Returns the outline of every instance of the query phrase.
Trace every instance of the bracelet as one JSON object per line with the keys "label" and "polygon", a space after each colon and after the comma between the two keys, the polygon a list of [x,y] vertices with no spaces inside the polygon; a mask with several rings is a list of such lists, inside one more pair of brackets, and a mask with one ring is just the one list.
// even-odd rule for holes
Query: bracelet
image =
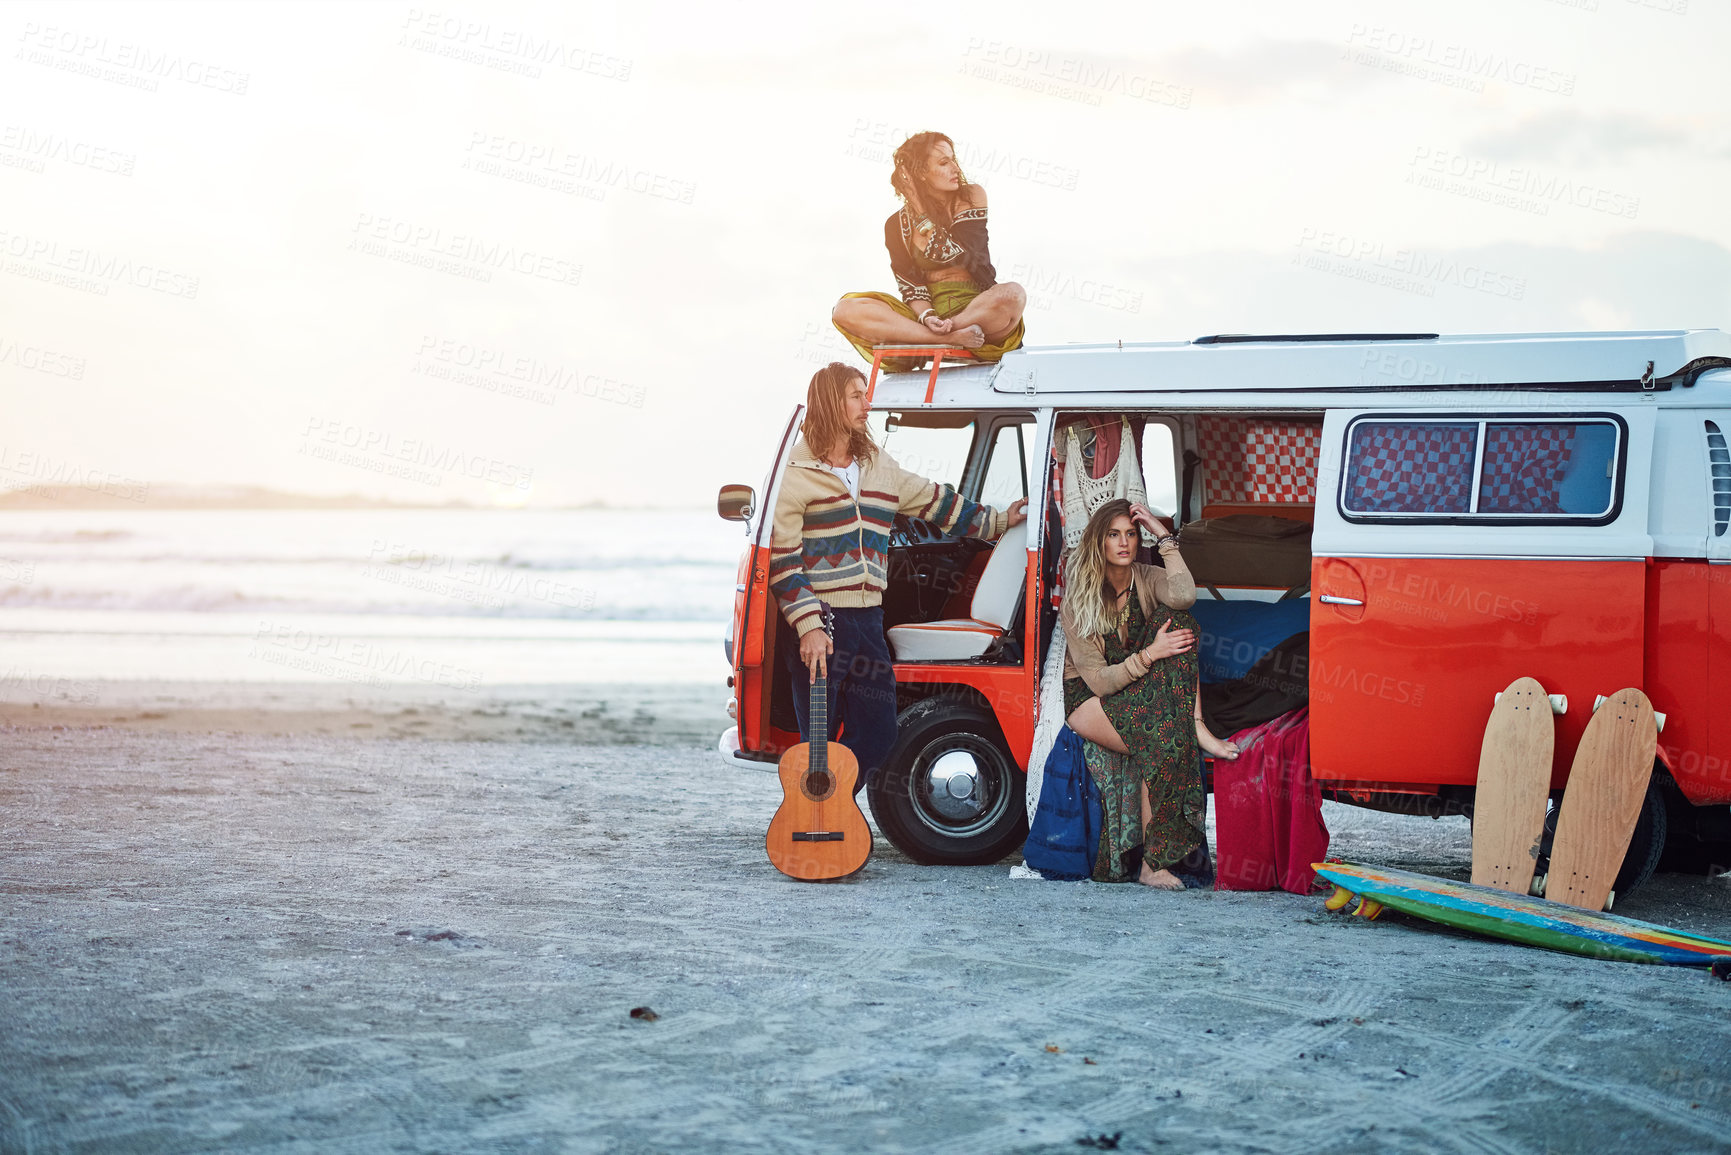
{"label": "bracelet", "polygon": [[923,324],[927,317],[931,316],[937,313],[936,308],[929,308],[918,316],[917,320]]}
{"label": "bracelet", "polygon": [[1179,538],[1175,535],[1164,535],[1156,539],[1154,547],[1158,550],[1163,550],[1169,543],[1176,548],[1179,544]]}

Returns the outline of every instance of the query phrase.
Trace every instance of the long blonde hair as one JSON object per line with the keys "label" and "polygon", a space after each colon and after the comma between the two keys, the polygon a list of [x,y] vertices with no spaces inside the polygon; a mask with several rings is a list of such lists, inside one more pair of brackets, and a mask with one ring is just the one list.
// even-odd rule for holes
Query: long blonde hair
{"label": "long blonde hair", "polygon": [[871,464],[878,449],[868,430],[852,427],[845,416],[844,399],[848,386],[856,379],[864,381],[864,374],[852,366],[839,362],[833,362],[815,372],[808,386],[807,409],[801,428],[806,444],[816,456],[827,454],[839,440],[847,439],[849,454],[863,465]]}
{"label": "long blonde hair", "polygon": [[1115,607],[1116,595],[1108,583],[1108,565],[1104,557],[1104,540],[1114,521],[1120,517],[1130,519],[1134,529],[1130,501],[1123,499],[1112,499],[1100,506],[1089,519],[1080,543],[1069,555],[1065,571],[1065,595],[1078,634],[1084,637],[1105,635],[1117,631],[1118,617]]}

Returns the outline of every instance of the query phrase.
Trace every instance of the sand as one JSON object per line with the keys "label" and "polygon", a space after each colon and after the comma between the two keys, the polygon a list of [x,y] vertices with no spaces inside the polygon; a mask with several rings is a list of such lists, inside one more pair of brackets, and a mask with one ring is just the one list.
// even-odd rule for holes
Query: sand
{"label": "sand", "polygon": [[[102,727],[7,725],[0,740],[0,1151],[1043,1152],[1118,1151],[1712,1151],[1731,1138],[1730,986],[1697,972],[1584,960],[1458,935],[1389,915],[1374,924],[1324,913],[1319,898],[1014,881],[1007,867],[919,867],[884,844],[852,883],[794,884],[768,868],[761,837],[780,795],[773,776],[727,768],[709,750],[722,723],[714,703],[643,701],[645,715],[681,717],[703,740],[620,746],[638,711],[621,693],[585,722],[581,696],[501,696],[506,721],[452,722],[422,698],[364,705],[373,733],[317,732],[349,717],[315,691],[289,695],[275,718],[249,699],[142,703],[157,687],[113,688]],[[1470,855],[1466,823],[1330,808],[1335,851],[1357,860],[1463,875]],[[1619,904],[1621,912],[1731,936],[1731,880],[1664,876]],[[425,716],[439,737],[390,736]]]}

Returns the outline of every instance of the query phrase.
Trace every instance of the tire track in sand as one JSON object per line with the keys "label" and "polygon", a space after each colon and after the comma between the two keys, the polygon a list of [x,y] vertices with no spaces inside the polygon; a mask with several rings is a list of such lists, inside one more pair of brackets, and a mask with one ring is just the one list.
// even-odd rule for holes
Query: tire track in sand
{"label": "tire track in sand", "polygon": [[[1376,1091],[1374,1117],[1380,1125],[1397,1118],[1417,1136],[1441,1137],[1461,1150],[1486,1155],[1518,1155],[1525,1150],[1482,1126],[1483,1117],[1502,1104],[1487,1099],[1475,1107],[1467,1098],[1499,1077],[1497,1057],[1537,1053],[1563,1032],[1572,1014],[1565,1009],[1528,1003],[1481,1034],[1476,1042],[1457,1041],[1442,1048],[1444,1061],[1463,1054],[1467,1062],[1438,1081],[1423,1079],[1388,1084]],[[1290,1129],[1280,1150],[1305,1155],[1339,1135],[1345,1126],[1364,1117],[1365,1104],[1354,1100],[1335,1111],[1304,1120]],[[1490,1041],[1524,1035],[1517,1047],[1493,1052],[1486,1046]]]}
{"label": "tire track in sand", "polygon": [[[1540,1081],[1636,1112],[1652,1120],[1722,1143],[1731,1129],[1731,1118],[1718,1111],[1693,1108],[1647,1089],[1567,1074],[1537,1061],[1537,1052],[1564,1034],[1576,1012],[1558,1007],[1546,1009],[1530,1003],[1473,1042],[1404,1024],[1366,1023],[1373,1030],[1398,1037],[1403,1043],[1425,1042],[1446,1057],[1465,1056],[1466,1068],[1448,1077],[1443,1094],[1434,1096],[1423,1079],[1409,1085],[1393,1085],[1377,1101],[1396,1104],[1424,1127],[1471,1127],[1462,1111],[1439,1115],[1434,1108],[1518,1070],[1529,1084]],[[1519,1045],[1505,1048],[1484,1045],[1486,1039],[1498,1038],[1529,1024],[1532,1034]],[[1286,1148],[1302,1155],[1330,1137],[1330,1132],[1322,1131]],[[1472,1150],[1504,1151],[1503,1141],[1472,1127],[1474,1135],[1485,1145]],[[1334,1114],[1330,1122],[1337,1130],[1348,1109]]]}

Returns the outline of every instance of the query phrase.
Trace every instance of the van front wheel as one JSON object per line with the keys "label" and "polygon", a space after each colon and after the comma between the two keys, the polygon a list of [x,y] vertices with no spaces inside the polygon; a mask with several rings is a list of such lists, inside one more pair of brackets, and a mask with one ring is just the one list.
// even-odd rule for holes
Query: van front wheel
{"label": "van front wheel", "polygon": [[1025,776],[1010,753],[995,718],[975,705],[932,697],[909,706],[899,717],[897,740],[883,765],[866,786],[872,817],[888,840],[916,862],[938,865],[981,865],[996,862],[1021,846],[1026,837]]}

